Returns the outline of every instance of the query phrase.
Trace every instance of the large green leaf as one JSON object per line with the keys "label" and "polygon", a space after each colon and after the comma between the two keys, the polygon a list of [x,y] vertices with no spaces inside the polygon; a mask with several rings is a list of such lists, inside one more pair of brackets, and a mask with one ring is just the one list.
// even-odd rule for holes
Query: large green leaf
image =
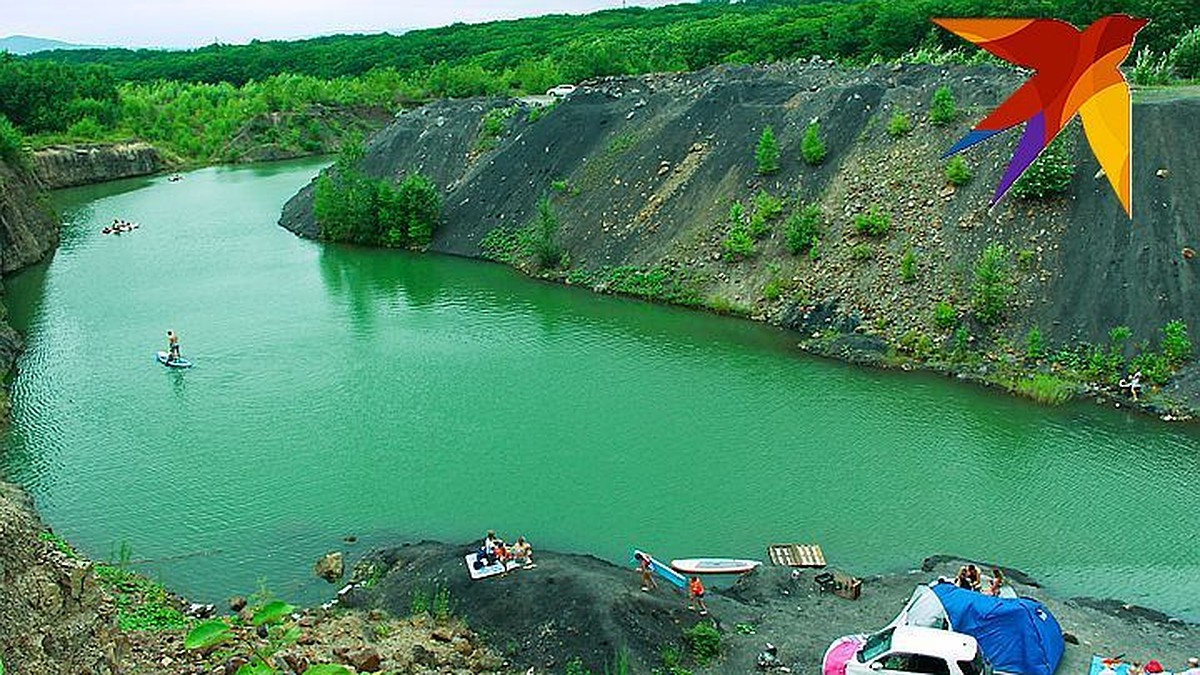
{"label": "large green leaf", "polygon": [[201,650],[209,649],[234,636],[229,627],[223,620],[210,620],[197,624],[187,635],[184,642],[186,649]]}
{"label": "large green leaf", "polygon": [[274,624],[279,622],[295,611],[295,607],[283,601],[277,600],[269,603],[260,608],[254,615],[253,620],[253,625],[257,626],[265,624]]}
{"label": "large green leaf", "polygon": [[260,661],[254,661],[243,665],[237,670],[235,675],[277,675],[277,671],[265,663]]}
{"label": "large green leaf", "polygon": [[309,667],[302,675],[352,675],[352,671],[341,665],[325,664],[318,664]]}

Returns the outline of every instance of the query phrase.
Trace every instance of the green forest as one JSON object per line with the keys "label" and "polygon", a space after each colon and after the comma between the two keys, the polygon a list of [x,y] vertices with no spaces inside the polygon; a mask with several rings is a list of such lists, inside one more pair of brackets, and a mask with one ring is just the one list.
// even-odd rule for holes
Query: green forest
{"label": "green forest", "polygon": [[188,51],[100,49],[43,52],[20,58],[0,54],[0,113],[35,143],[133,138],[150,141],[192,163],[236,160],[239,149],[229,141],[267,113],[287,113],[283,123],[262,126],[271,141],[298,152],[328,152],[332,137],[321,116],[310,114],[314,107],[367,107],[386,112],[436,97],[539,93],[557,84],[600,76],[697,69],[719,63],[754,63],[819,55],[850,64],[951,54],[963,61],[983,53],[928,21],[933,16],[1054,16],[1083,27],[1102,15],[1121,11],[1153,20],[1138,37],[1147,81],[1164,84],[1175,77],[1196,78],[1200,57],[1200,4],[1192,0],[1018,0],[1002,5],[982,0],[920,0],[817,2],[801,0],[750,0],[734,4],[712,1],[650,9],[636,8],[603,11],[584,16],[556,15],[413,31],[398,35],[343,35],[296,41],[256,41],[246,45],[213,45]]}

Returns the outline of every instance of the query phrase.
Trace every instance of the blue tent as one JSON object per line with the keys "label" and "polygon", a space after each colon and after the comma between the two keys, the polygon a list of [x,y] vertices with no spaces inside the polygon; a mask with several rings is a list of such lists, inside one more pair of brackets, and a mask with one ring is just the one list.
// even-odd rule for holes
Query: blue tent
{"label": "blue tent", "polygon": [[973,636],[985,655],[996,670],[1023,675],[1052,675],[1058,666],[1064,651],[1064,640],[1060,625],[1044,605],[1034,599],[993,597],[974,591],[960,588],[951,583],[934,584],[931,589],[943,607],[951,630]]}

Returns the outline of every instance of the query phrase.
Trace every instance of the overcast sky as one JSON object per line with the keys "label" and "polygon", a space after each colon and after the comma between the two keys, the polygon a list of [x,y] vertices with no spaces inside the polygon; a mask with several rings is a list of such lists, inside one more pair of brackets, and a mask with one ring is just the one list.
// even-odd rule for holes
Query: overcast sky
{"label": "overcast sky", "polygon": [[[580,13],[622,6],[622,0],[301,0],[0,0],[0,37],[15,34],[57,39],[74,43],[134,47],[195,47],[218,41],[224,43],[243,43],[253,39],[290,39],[344,32],[401,32],[406,29],[553,13]],[[684,0],[629,0],[629,5],[656,6],[680,2]]]}

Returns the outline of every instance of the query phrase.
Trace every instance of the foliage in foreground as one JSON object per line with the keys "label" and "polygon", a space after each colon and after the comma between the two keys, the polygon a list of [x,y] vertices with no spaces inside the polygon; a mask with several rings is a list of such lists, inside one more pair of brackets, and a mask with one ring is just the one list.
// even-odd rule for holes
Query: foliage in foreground
{"label": "foliage in foreground", "polygon": [[[197,624],[186,635],[184,643],[186,649],[207,653],[222,645],[241,642],[238,650],[250,654],[250,661],[239,669],[237,675],[276,675],[280,672],[274,666],[276,653],[298,641],[302,631],[292,620],[291,615],[297,608],[283,601],[268,601],[254,608],[250,625],[257,629],[252,633],[240,633],[235,631],[229,619],[221,618],[204,621]],[[303,675],[350,675],[351,671],[343,666],[331,664],[316,664],[307,668]]]}

